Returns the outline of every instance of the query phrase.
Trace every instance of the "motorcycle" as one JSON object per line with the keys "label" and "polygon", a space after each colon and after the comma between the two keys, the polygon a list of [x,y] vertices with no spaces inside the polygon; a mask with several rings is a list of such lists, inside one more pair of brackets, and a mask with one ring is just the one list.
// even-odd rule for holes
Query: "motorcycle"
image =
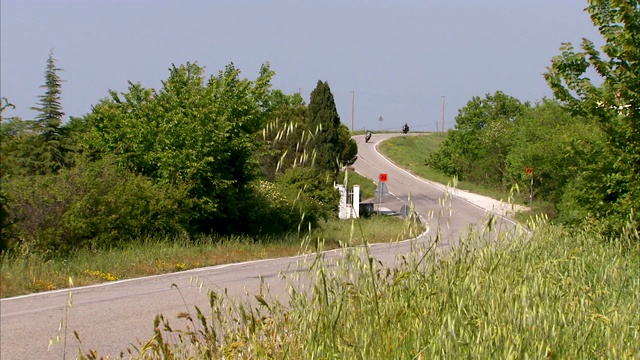
{"label": "motorcycle", "polygon": [[365,142],[367,142],[368,143],[371,138],[371,133],[368,132],[365,136]]}
{"label": "motorcycle", "polygon": [[409,126],[406,124],[405,124],[402,129],[403,134],[407,134],[409,131]]}

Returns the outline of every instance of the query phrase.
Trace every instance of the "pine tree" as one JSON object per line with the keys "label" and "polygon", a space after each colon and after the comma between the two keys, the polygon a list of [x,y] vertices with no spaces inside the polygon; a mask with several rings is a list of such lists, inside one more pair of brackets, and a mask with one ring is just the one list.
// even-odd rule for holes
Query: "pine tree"
{"label": "pine tree", "polygon": [[30,108],[38,112],[34,124],[34,129],[39,135],[36,146],[34,148],[34,158],[37,162],[39,168],[36,172],[43,173],[48,173],[55,172],[63,166],[64,162],[64,147],[62,143],[61,129],[63,117],[66,114],[62,111],[61,98],[61,84],[63,80],[56,74],[63,69],[56,67],[53,49],[51,49],[45,72],[45,84],[40,87],[46,89],[43,95],[39,96],[38,107]]}
{"label": "pine tree", "polygon": [[342,151],[340,144],[339,127],[341,123],[331,91],[328,82],[324,82],[319,80],[315,89],[312,91],[308,108],[308,126],[311,132],[315,134],[314,138],[311,145],[316,151],[314,164],[322,169],[327,170],[337,174]]}

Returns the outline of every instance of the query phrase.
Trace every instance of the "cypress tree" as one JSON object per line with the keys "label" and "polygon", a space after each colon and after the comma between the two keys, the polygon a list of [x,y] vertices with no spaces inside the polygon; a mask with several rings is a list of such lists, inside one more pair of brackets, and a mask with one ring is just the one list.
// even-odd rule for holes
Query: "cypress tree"
{"label": "cypress tree", "polygon": [[61,136],[61,131],[62,119],[65,114],[62,110],[61,99],[61,85],[62,81],[58,74],[62,69],[56,67],[53,49],[52,49],[48,58],[45,73],[45,83],[40,87],[45,89],[44,94],[38,97],[37,107],[30,108],[38,112],[34,124],[34,129],[39,135],[34,150],[34,157],[38,164],[38,173],[49,173],[54,172],[61,168],[64,162],[63,146]]}
{"label": "cypress tree", "polygon": [[339,134],[340,118],[337,111],[333,96],[328,83],[319,80],[315,89],[312,91],[308,108],[308,125],[311,132],[315,135],[310,145],[315,149],[316,153],[314,164],[320,168],[337,174],[339,168],[338,163],[341,157],[340,138]]}

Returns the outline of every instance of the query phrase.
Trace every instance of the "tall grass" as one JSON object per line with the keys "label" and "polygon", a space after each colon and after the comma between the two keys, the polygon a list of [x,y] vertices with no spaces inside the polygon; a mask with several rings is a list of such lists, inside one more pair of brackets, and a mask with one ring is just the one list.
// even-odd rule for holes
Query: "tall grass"
{"label": "tall grass", "polygon": [[195,308],[193,315],[183,315],[183,320],[156,318],[156,336],[139,349],[139,358],[216,358],[239,359],[404,359],[463,358],[486,359],[544,358],[573,359],[591,358],[636,359],[640,357],[640,247],[637,239],[626,242],[605,242],[589,230],[572,235],[560,227],[538,222],[534,232],[512,238],[500,237],[491,239],[473,231],[447,254],[437,255],[429,245],[415,246],[414,251],[402,258],[398,268],[385,268],[369,255],[367,247],[353,248],[334,262],[318,261],[312,263],[309,277],[290,279],[290,302],[286,305],[268,301],[266,294],[257,294],[254,304],[236,303],[215,292],[210,292],[211,308],[204,311]]}
{"label": "tall grass", "polygon": [[[380,151],[401,167],[423,178],[440,183],[445,184],[451,180],[451,177],[444,174],[438,170],[427,166],[425,163],[430,154],[436,152],[439,148],[441,143],[446,139],[447,133],[433,133],[423,136],[401,136],[392,138],[385,141],[379,147]],[[509,196],[509,192],[480,185],[464,181],[458,181],[456,185],[458,189],[470,191],[497,199],[506,200]]]}

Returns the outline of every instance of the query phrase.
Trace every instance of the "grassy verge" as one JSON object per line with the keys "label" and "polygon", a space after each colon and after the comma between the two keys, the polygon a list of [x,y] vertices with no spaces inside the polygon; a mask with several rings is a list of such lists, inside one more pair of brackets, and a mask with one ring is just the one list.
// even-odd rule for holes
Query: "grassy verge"
{"label": "grassy verge", "polygon": [[[37,254],[3,255],[0,259],[0,297],[7,297],[37,292],[67,288],[70,276],[75,286],[81,286],[123,279],[181,271],[201,267],[252,260],[296,255],[304,251],[302,244],[303,237],[297,234],[273,238],[252,238],[246,237],[220,238],[209,236],[196,239],[181,238],[159,239],[155,238],[143,239],[122,248],[106,250],[82,250],[64,259],[45,260],[43,256]],[[382,216],[362,219],[358,223],[369,242],[388,242],[407,238],[416,234],[406,230],[406,223],[399,218]],[[322,239],[326,248],[337,248],[344,239],[349,239],[352,229],[352,221],[331,220],[324,223],[308,237],[315,239]],[[375,187],[371,181],[354,172],[349,172],[347,176],[348,184],[360,184],[363,192],[373,194]],[[363,236],[355,236],[353,245],[363,243]]]}
{"label": "grassy verge", "polygon": [[[198,313],[199,321],[158,318],[156,337],[141,349],[140,358],[276,358],[281,359],[324,358],[365,359],[500,358],[572,359],[593,358],[634,359],[640,356],[640,257],[638,239],[626,242],[610,243],[587,231],[571,235],[559,227],[540,223],[532,236],[489,241],[476,234],[468,237],[444,259],[436,262],[430,249],[417,247],[399,268],[391,270],[383,268],[369,257],[364,247],[329,267],[319,265],[313,268],[311,292],[298,288],[294,278],[290,286],[291,301],[287,306],[262,300],[256,307],[229,302],[222,294],[210,293],[211,309]],[[174,331],[177,322],[184,322],[188,332]]]}
{"label": "grassy verge", "polygon": [[[303,252],[302,238],[295,234],[274,238],[264,238],[260,239],[241,237],[222,239],[214,237],[203,237],[195,241],[188,239],[149,239],[134,243],[122,248],[98,251],[83,250],[65,259],[49,260],[45,261],[41,255],[29,254],[22,256],[4,256],[0,261],[0,297],[7,297],[68,287],[68,281],[70,276],[75,286],[81,286],[123,279],[181,271],[202,267],[253,260],[297,255]],[[362,219],[361,224],[370,242],[387,242],[397,240],[399,235],[404,233],[404,221],[397,218],[381,216]],[[324,223],[322,227],[313,233],[311,237],[324,239],[325,247],[332,248],[339,246],[339,240],[348,238],[351,230],[351,221],[332,220]],[[353,244],[361,243],[360,239]]]}
{"label": "grassy verge", "polygon": [[430,180],[445,184],[452,180],[440,172],[434,169],[425,166],[425,160],[430,154],[437,151],[441,144],[446,138],[446,133],[428,133],[424,135],[400,136],[388,139],[379,145],[379,150],[386,156],[401,167],[415,174]]}
{"label": "grassy verge", "polygon": [[[437,170],[426,166],[425,161],[431,153],[437,151],[440,145],[446,138],[447,133],[433,133],[422,136],[402,136],[389,139],[383,142],[379,147],[380,151],[386,156],[401,167],[423,178],[443,184],[453,183],[453,179],[449,177]],[[464,181],[456,181],[456,188],[469,191],[497,199],[508,199],[510,194],[507,192],[485,187],[472,183]]]}
{"label": "grassy verge", "polygon": [[[422,136],[409,136],[395,137],[383,142],[379,147],[381,152],[396,164],[425,179],[444,184],[455,184],[456,188],[487,196],[499,200],[508,201],[516,205],[521,205],[526,208],[530,205],[527,190],[521,188],[519,194],[517,191],[511,192],[500,189],[491,188],[466,181],[455,180],[436,170],[425,165],[425,161],[430,154],[438,150],[439,146],[446,138],[446,133],[433,133]],[[535,200],[532,209],[517,212],[514,216],[515,220],[525,224],[538,216],[543,215],[550,219],[555,218],[556,213],[555,204],[539,200]]]}
{"label": "grassy verge", "polygon": [[342,183],[350,187],[353,185],[359,185],[362,199],[372,198],[375,194],[376,185],[373,180],[367,178],[355,172],[350,169],[350,170],[345,173],[343,172],[339,180],[342,180]]}

